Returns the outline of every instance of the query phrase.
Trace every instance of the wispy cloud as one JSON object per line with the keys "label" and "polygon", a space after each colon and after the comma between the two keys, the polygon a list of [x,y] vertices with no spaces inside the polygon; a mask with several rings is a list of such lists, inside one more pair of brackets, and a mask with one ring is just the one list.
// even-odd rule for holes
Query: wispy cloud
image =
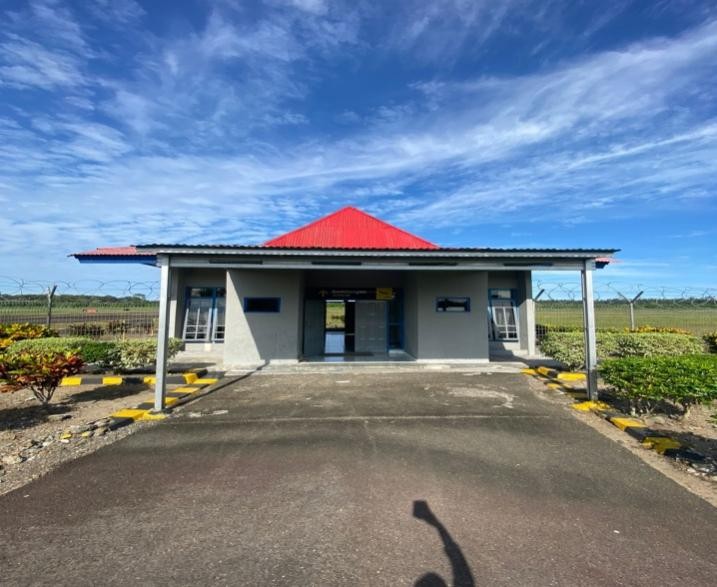
{"label": "wispy cloud", "polygon": [[[439,8],[422,1],[401,6],[390,16],[385,6],[305,0],[271,0],[255,12],[230,2],[213,2],[201,19],[174,21],[163,30],[150,26],[152,5],[99,0],[71,6],[49,1],[30,3],[24,12],[12,12],[0,40],[0,87],[13,99],[0,112],[0,197],[19,203],[0,223],[0,246],[7,254],[36,253],[151,240],[256,242],[346,202],[356,203],[410,228],[437,230],[554,214],[563,221],[582,223],[598,217],[641,216],[647,208],[669,210],[690,201],[713,206],[717,172],[717,134],[716,87],[704,81],[717,78],[717,21],[710,19],[681,32],[568,55],[557,61],[522,70],[462,68],[461,62],[500,50],[505,39],[519,39],[526,22],[548,31],[557,8],[531,7],[528,2],[449,2]],[[101,27],[122,28],[127,47],[97,41]],[[617,10],[580,33],[592,37],[623,13]],[[388,79],[387,59],[392,59],[397,80]],[[121,215],[107,222],[107,212],[121,206]],[[375,88],[354,82],[358,76],[376,83]],[[32,27],[42,26],[49,34],[36,35]]]}
{"label": "wispy cloud", "polygon": [[9,34],[6,41],[0,44],[0,79],[0,83],[17,87],[37,87],[45,89],[79,86],[85,84],[85,79],[78,62],[70,53],[51,51],[39,44],[15,35]]}

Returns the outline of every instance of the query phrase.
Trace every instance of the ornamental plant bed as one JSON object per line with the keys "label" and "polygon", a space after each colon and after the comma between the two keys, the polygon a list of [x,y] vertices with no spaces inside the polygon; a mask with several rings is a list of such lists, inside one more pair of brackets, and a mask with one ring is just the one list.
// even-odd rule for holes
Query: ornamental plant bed
{"label": "ornamental plant bed", "polygon": [[648,427],[659,433],[672,437],[717,462],[717,368],[717,355],[686,355],[682,356],[630,357],[605,361],[599,366],[605,389],[601,391],[601,399],[623,412],[640,415]]}
{"label": "ornamental plant bed", "polygon": [[[41,352],[71,352],[77,354],[85,364],[85,372],[99,372],[110,371],[111,373],[152,372],[156,357],[156,339],[129,339],[110,341],[99,341],[83,337],[56,337],[54,338],[41,338],[20,340],[11,344],[5,351],[9,355],[26,352],[36,353]],[[167,352],[169,360],[175,356],[183,346],[183,341],[173,338],[169,338]]]}
{"label": "ornamental plant bed", "polygon": [[[136,426],[125,427],[114,431],[107,431],[101,421],[120,409],[130,407],[153,398],[153,386],[142,384],[125,384],[121,385],[84,385],[58,388],[47,408],[42,407],[29,389],[0,394],[0,495],[46,473],[61,463],[93,451],[130,433]],[[69,441],[62,441],[61,434],[70,429],[79,434],[86,424],[99,421],[99,427],[88,437],[74,437]],[[168,386],[169,391],[178,386]]]}

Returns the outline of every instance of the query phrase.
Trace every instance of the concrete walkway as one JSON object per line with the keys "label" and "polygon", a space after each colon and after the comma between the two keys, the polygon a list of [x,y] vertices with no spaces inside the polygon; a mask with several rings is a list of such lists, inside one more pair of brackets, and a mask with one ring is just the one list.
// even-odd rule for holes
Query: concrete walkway
{"label": "concrete walkway", "polygon": [[64,584],[389,585],[717,585],[717,511],[573,417],[564,407],[543,401],[530,390],[522,374],[450,371],[446,372],[255,374],[186,407],[180,415],[67,465],[31,485],[0,498],[0,566],[3,584]]}

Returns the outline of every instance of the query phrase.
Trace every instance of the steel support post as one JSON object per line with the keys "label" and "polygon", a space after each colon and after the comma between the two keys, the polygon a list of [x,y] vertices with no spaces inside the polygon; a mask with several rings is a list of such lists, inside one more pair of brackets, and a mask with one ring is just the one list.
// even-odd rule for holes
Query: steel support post
{"label": "steel support post", "polygon": [[598,384],[595,318],[593,286],[593,279],[594,261],[585,261],[581,271],[582,299],[583,304],[584,326],[585,360],[588,398],[593,401],[597,401],[598,397]]}
{"label": "steel support post", "polygon": [[171,273],[170,260],[169,256],[163,255],[158,256],[157,262],[160,268],[160,284],[159,317],[158,324],[155,381],[155,390],[154,411],[159,412],[164,410],[165,404],[167,361],[167,356],[169,317],[169,311],[170,307],[169,294],[171,290]]}

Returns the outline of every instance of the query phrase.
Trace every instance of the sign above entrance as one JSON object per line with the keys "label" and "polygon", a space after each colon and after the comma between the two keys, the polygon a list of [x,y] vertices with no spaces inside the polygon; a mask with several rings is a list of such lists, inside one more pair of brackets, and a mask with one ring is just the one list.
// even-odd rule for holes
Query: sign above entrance
{"label": "sign above entrance", "polygon": [[306,293],[307,299],[321,299],[328,300],[332,299],[339,300],[380,300],[389,301],[395,299],[395,290],[392,288],[334,288],[327,287],[323,288],[307,288]]}
{"label": "sign above entrance", "polygon": [[394,297],[394,293],[393,288],[376,288],[376,300],[392,300]]}

